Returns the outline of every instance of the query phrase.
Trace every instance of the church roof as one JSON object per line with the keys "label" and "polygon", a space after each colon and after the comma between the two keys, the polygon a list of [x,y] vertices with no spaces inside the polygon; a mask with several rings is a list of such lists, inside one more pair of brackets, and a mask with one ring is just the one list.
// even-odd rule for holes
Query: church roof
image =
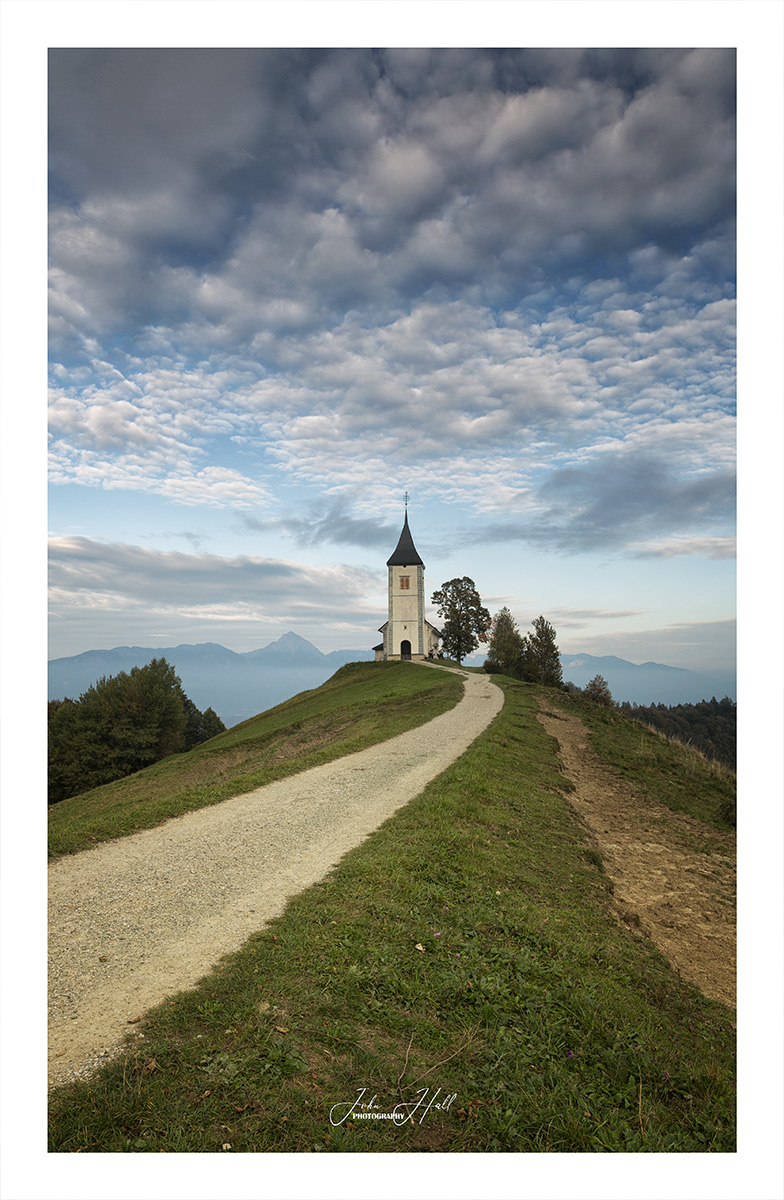
{"label": "church roof", "polygon": [[406,513],[404,524],[396,549],[387,561],[387,566],[398,565],[410,566],[415,565],[425,565],[415,549],[409,527]]}

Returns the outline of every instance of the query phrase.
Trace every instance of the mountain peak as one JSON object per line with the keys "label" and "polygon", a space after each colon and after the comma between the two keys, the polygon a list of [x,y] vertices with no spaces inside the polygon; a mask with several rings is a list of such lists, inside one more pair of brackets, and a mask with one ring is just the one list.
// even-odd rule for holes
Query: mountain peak
{"label": "mountain peak", "polygon": [[288,631],[276,640],[264,647],[247,653],[242,656],[247,660],[255,661],[286,662],[293,664],[304,664],[324,661],[325,657],[320,650],[310,642],[292,631]]}
{"label": "mountain peak", "polygon": [[288,631],[279,638],[276,643],[270,644],[281,644],[292,647],[309,647],[316,650],[313,644],[292,631]]}

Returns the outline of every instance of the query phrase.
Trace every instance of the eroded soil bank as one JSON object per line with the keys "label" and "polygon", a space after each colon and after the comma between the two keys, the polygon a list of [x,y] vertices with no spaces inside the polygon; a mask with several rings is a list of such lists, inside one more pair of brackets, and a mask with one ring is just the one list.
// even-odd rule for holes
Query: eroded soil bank
{"label": "eroded soil bank", "polygon": [[736,856],[734,835],[721,832],[695,818],[676,813],[635,792],[622,778],[601,763],[590,745],[586,729],[578,717],[544,706],[538,717],[546,731],[558,741],[565,775],[575,784],[575,790],[566,797],[595,841],[614,889],[613,898],[621,918],[644,931],[682,976],[699,987],[706,995],[736,1007]]}

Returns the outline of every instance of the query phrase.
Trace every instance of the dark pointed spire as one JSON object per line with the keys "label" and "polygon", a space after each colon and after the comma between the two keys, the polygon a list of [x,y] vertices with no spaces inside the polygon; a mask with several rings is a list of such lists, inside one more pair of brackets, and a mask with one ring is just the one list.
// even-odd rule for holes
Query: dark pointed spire
{"label": "dark pointed spire", "polygon": [[415,548],[408,524],[407,511],[406,512],[403,528],[396,548],[391,557],[387,561],[387,566],[398,565],[410,566],[417,565],[425,566]]}

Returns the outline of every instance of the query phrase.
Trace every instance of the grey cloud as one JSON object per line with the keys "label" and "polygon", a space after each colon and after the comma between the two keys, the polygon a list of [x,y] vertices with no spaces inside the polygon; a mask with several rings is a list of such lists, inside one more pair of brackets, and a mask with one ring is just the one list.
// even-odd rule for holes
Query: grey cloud
{"label": "grey cloud", "polygon": [[398,527],[393,524],[383,524],[373,518],[359,518],[352,515],[349,499],[337,498],[325,504],[312,504],[305,516],[292,515],[266,520],[247,516],[243,517],[243,525],[253,530],[264,531],[268,529],[282,530],[292,536],[299,546],[309,547],[325,544],[352,545],[374,549],[392,546],[399,533]]}
{"label": "grey cloud", "polygon": [[384,611],[369,604],[365,596],[379,584],[375,575],[352,567],[328,568],[307,567],[296,563],[245,556],[224,559],[213,555],[165,552],[120,544],[101,543],[82,537],[54,538],[50,544],[50,657],[79,653],[87,646],[94,648],[124,644],[155,645],[216,640],[236,650],[255,649],[293,628],[324,650],[373,644]]}
{"label": "grey cloud", "polygon": [[244,606],[274,614],[314,609],[330,613],[333,620],[348,605],[358,605],[371,576],[357,568],[329,568],[307,567],[290,562],[246,556],[227,558],[212,555],[153,550],[116,543],[100,543],[84,537],[63,537],[50,540],[50,585],[56,601],[86,602],[97,608],[112,606],[121,609],[139,604],[188,610],[218,606]]}
{"label": "grey cloud", "polygon": [[617,611],[596,609],[573,609],[557,607],[550,610],[553,616],[560,621],[580,628],[586,623],[597,620],[618,620],[641,615],[644,610],[621,610]]}
{"label": "grey cloud", "polygon": [[[733,137],[726,79],[732,53],[709,57],[710,70],[680,50],[655,54],[455,51],[435,52],[155,50],[56,51],[52,54],[52,195],[67,194],[58,219],[70,222],[70,233],[53,239],[55,261],[69,276],[60,289],[84,306],[157,324],[177,319],[177,303],[162,284],[163,270],[187,266],[240,285],[246,300],[302,303],[316,286],[322,322],[342,308],[397,304],[432,285],[491,288],[508,302],[556,270],[594,272],[597,255],[625,254],[642,240],[665,245],[677,226],[679,248],[731,212]],[[68,245],[95,242],[90,259]],[[243,277],[255,250],[261,269]],[[123,258],[122,295],[118,293],[117,257]],[[427,60],[427,78],[416,76]]]}
{"label": "grey cloud", "polygon": [[[610,549],[630,549],[635,543],[666,534],[669,540],[658,550],[661,556],[687,552],[691,544],[697,552],[708,550],[712,543],[706,534],[681,543],[681,551],[674,535],[695,528],[716,528],[719,532],[734,520],[735,477],[731,471],[714,471],[698,477],[680,476],[664,457],[651,454],[607,453],[580,467],[569,467],[554,472],[538,489],[533,499],[536,507],[528,515],[513,522],[491,522],[475,534],[475,541],[526,541],[561,552],[576,553]],[[658,551],[642,546],[639,553],[650,556]]]}
{"label": "grey cloud", "polygon": [[719,536],[711,537],[698,535],[687,537],[677,535],[658,539],[653,538],[642,544],[629,546],[630,551],[635,557],[665,559],[689,555],[717,560],[736,558],[736,540],[734,536]]}
{"label": "grey cloud", "polygon": [[735,475],[725,472],[715,472],[703,477],[685,479],[675,476],[665,460],[649,456],[628,457],[612,455],[600,457],[590,468],[568,468],[554,473],[539,489],[538,496],[547,508],[545,525],[563,528],[567,544],[600,546],[623,535],[627,540],[641,529],[680,529],[693,523],[731,518],[734,510]]}

